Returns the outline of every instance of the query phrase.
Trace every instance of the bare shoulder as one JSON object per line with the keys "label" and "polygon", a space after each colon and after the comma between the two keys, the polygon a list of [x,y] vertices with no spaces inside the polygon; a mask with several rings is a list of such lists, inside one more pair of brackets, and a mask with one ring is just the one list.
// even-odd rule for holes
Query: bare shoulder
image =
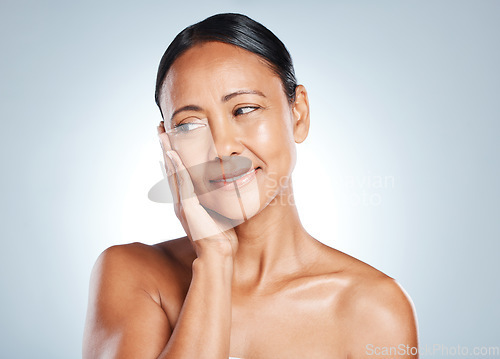
{"label": "bare shoulder", "polygon": [[192,275],[191,264],[194,259],[191,254],[187,238],[178,238],[151,245],[137,242],[112,246],[103,251],[94,265],[91,278],[91,287],[97,285],[124,291],[128,288],[139,288],[150,295],[153,300],[165,310],[169,310],[164,306],[173,301],[175,297],[182,296],[185,287],[189,285]]}
{"label": "bare shoulder", "polygon": [[353,325],[363,324],[363,330],[369,335],[373,334],[372,330],[376,328],[379,333],[383,332],[389,336],[399,336],[410,337],[415,333],[416,325],[414,306],[410,297],[399,283],[393,278],[384,275],[364,278],[360,277],[354,278],[350,287],[346,292],[346,299],[349,299],[347,309],[351,316]]}
{"label": "bare shoulder", "polygon": [[115,285],[119,283],[126,285],[129,283],[141,283],[145,286],[149,283],[153,285],[155,281],[154,272],[162,267],[168,266],[168,257],[163,254],[159,249],[152,246],[136,242],[135,243],[116,245],[110,247],[103,251],[98,258],[93,268],[91,282],[97,281],[112,281]]}
{"label": "bare shoulder", "polygon": [[101,270],[108,268],[111,266],[133,272],[137,267],[146,268],[153,266],[167,259],[163,253],[154,245],[149,245],[138,242],[134,242],[134,243],[115,245],[108,248],[101,253],[96,262],[94,269]]}
{"label": "bare shoulder", "polygon": [[345,285],[342,291],[340,303],[346,330],[345,342],[348,344],[350,356],[354,358],[373,357],[374,352],[369,349],[397,347],[391,355],[401,355],[407,358],[413,356],[409,349],[417,347],[417,324],[415,311],[413,303],[408,294],[398,282],[384,273],[361,261],[344,253],[337,251],[334,255],[337,262],[341,264],[337,275],[343,277]]}
{"label": "bare shoulder", "polygon": [[[149,357],[159,353],[170,336],[173,326],[171,308],[168,304],[175,298],[182,295],[182,287],[179,283],[182,279],[180,267],[174,253],[164,249],[164,244],[148,245],[136,242],[128,244],[111,246],[100,254],[93,268],[90,282],[89,299],[85,329],[83,351],[84,357],[119,357],[125,353],[136,353],[138,357]],[[144,332],[137,329],[146,327],[150,329]],[[148,348],[146,353],[143,348]]]}
{"label": "bare shoulder", "polygon": [[413,304],[409,296],[400,284],[394,279],[377,269],[364,262],[345,253],[325,245],[327,262],[332,263],[329,271],[331,274],[343,279],[345,284],[343,294],[348,297],[351,309],[358,311],[367,305],[371,311],[376,306],[382,307],[387,305],[391,308],[408,310],[409,309],[413,310]]}
{"label": "bare shoulder", "polygon": [[138,279],[144,282],[148,281],[154,284],[158,284],[158,276],[163,277],[169,273],[178,274],[177,272],[187,268],[194,259],[191,254],[188,241],[184,237],[161,242],[153,245],[149,245],[138,242],[111,246],[101,253],[94,267],[94,272],[106,271],[106,274],[112,276],[126,276],[129,280]]}

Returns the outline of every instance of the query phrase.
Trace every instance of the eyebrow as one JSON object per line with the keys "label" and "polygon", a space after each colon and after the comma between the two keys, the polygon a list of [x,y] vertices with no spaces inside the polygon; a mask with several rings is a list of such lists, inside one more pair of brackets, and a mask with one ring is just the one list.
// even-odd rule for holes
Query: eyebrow
{"label": "eyebrow", "polygon": [[[239,90],[223,96],[221,99],[222,102],[226,102],[239,95],[250,94],[254,94],[266,98],[266,97],[261,91],[255,90]],[[196,105],[186,105],[174,111],[171,117],[171,122],[175,116],[179,113],[185,111],[202,111],[202,108]]]}
{"label": "eyebrow", "polygon": [[238,90],[240,91],[233,92],[222,97],[221,100],[222,102],[226,102],[236,96],[246,94],[253,94],[261,96],[265,98],[266,96],[261,92],[257,90]]}
{"label": "eyebrow", "polygon": [[185,111],[202,111],[202,108],[198,106],[194,105],[186,105],[188,106],[184,106],[174,111],[171,117],[171,122],[175,116],[179,113]]}

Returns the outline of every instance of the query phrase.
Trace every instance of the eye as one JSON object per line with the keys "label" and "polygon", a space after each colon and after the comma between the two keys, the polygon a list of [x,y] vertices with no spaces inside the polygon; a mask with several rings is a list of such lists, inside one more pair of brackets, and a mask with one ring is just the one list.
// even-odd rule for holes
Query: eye
{"label": "eye", "polygon": [[239,108],[234,111],[234,116],[243,115],[250,113],[260,108],[261,107],[255,106],[244,106]]}
{"label": "eye", "polygon": [[201,123],[184,123],[182,124],[176,124],[173,129],[176,133],[186,133],[199,128],[207,126],[205,124]]}

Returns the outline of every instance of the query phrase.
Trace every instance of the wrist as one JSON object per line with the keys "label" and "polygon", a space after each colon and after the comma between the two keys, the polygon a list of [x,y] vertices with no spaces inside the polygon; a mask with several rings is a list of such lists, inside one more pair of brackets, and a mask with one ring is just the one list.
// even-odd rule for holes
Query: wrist
{"label": "wrist", "polygon": [[223,256],[217,253],[212,253],[206,252],[201,256],[195,258],[192,264],[193,277],[200,275],[204,276],[206,275],[214,277],[221,277],[230,281],[232,280],[233,266],[233,260],[232,256]]}
{"label": "wrist", "polygon": [[229,240],[223,239],[210,239],[206,238],[200,240],[192,241],[198,258],[214,258],[210,261],[229,261],[229,258],[232,262],[233,250],[232,245]]}

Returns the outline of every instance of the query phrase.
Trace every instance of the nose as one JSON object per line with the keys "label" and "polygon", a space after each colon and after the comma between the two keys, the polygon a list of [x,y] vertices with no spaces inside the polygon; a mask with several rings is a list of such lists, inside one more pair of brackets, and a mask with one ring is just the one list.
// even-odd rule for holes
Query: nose
{"label": "nose", "polygon": [[243,146],[240,141],[239,134],[237,127],[230,119],[221,120],[214,121],[210,124],[210,128],[218,158],[222,158],[226,156],[236,155],[240,155],[243,150]]}

